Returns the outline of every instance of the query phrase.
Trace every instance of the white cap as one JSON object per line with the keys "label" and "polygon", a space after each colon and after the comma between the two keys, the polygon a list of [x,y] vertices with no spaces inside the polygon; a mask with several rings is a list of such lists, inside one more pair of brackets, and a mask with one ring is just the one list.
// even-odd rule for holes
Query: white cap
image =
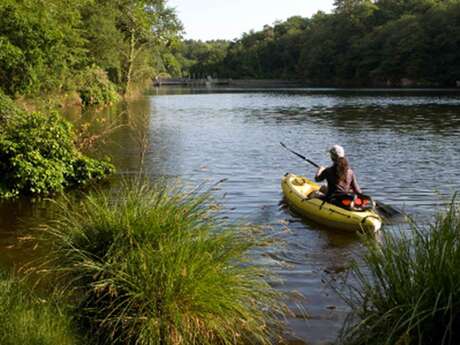
{"label": "white cap", "polygon": [[345,152],[343,147],[339,145],[334,145],[330,148],[329,152],[333,155],[338,158],[342,158],[345,157]]}

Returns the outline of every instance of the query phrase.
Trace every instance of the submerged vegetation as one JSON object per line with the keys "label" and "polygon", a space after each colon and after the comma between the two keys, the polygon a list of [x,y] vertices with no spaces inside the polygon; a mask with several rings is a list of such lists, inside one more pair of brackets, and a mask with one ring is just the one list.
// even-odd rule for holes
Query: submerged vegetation
{"label": "submerged vegetation", "polygon": [[227,225],[212,213],[213,208],[206,193],[184,192],[148,183],[133,183],[121,188],[115,195],[96,193],[77,203],[70,200],[58,204],[57,220],[50,225],[44,235],[44,244],[51,252],[46,265],[51,267],[51,277],[71,294],[81,325],[91,334],[95,335],[99,344],[230,344],[245,343],[268,344],[274,340],[287,310],[281,299],[281,294],[269,286],[269,274],[249,260],[250,251],[265,243],[254,228]]}
{"label": "submerged vegetation", "polygon": [[382,245],[375,243],[369,243],[367,253],[363,256],[364,263],[356,264],[352,271],[358,285],[352,284],[346,296],[346,300],[353,310],[344,328],[343,339],[345,344],[402,344],[406,345],[419,344],[436,344],[445,345],[458,344],[460,340],[460,216],[458,207],[453,204],[446,213],[438,215],[434,223],[425,227],[413,225],[411,233],[404,232],[397,234],[385,234]]}
{"label": "submerged vegetation", "polygon": [[56,300],[48,296],[44,298],[33,293],[23,281],[1,270],[0,275],[0,322],[1,326],[0,337],[0,343],[3,345],[13,345],[17,344],[28,345],[54,345],[58,344],[63,345],[73,345],[84,344],[77,335],[76,329],[73,325],[73,320],[63,306],[58,304]]}

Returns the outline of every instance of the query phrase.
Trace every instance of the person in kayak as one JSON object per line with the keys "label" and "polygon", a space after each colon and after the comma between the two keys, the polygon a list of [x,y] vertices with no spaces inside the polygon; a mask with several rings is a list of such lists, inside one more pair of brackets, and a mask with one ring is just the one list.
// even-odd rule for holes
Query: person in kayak
{"label": "person in kayak", "polygon": [[337,194],[362,193],[361,189],[357,182],[356,177],[353,171],[350,167],[348,161],[345,157],[345,152],[342,146],[338,145],[334,145],[329,151],[331,159],[334,164],[330,167],[319,167],[314,179],[318,182],[326,180],[327,182],[327,190],[322,186],[321,191],[326,195],[326,199],[330,199],[332,196]]}

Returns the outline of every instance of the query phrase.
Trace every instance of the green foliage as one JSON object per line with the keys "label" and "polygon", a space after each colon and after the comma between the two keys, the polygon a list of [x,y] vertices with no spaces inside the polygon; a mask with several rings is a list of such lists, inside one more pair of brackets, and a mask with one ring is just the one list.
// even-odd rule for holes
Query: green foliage
{"label": "green foliage", "polygon": [[51,298],[44,299],[34,295],[26,286],[23,282],[2,272],[0,275],[0,322],[1,326],[0,337],[0,343],[3,345],[14,345],[18,344],[27,345],[54,345],[58,344],[63,345],[75,345],[81,343],[73,326],[73,321],[58,303]]}
{"label": "green foliage", "polygon": [[368,244],[368,253],[363,256],[364,264],[356,264],[352,271],[355,282],[345,296],[353,312],[343,332],[344,344],[438,344],[443,345],[459,343],[460,338],[460,214],[456,205],[452,204],[447,213],[438,215],[434,223],[424,227],[413,225],[412,232],[403,232],[396,234],[385,233],[382,245],[373,242]]}
{"label": "green foliage", "polygon": [[79,4],[62,0],[47,0],[43,1],[29,0],[20,1],[6,0],[0,3],[0,71],[0,86],[7,94],[14,95],[18,93],[26,95],[35,94],[41,91],[60,90],[63,86],[63,81],[71,75],[71,71],[82,58],[82,48],[83,42],[77,30],[79,23]]}
{"label": "green foliage", "polygon": [[[221,67],[219,65],[225,57],[230,43],[228,41],[222,40],[209,41],[205,42],[192,40],[184,40],[177,48],[175,55],[183,59],[181,64],[182,72],[184,76],[202,77],[203,78],[209,75],[219,75]],[[175,75],[180,76],[180,75],[177,71]]]}
{"label": "green foliage", "polygon": [[273,27],[266,25],[262,31],[245,34],[239,41],[232,43],[229,47],[227,55],[223,61],[223,65],[229,67],[221,71],[221,76],[225,77],[262,78],[288,78],[299,79],[298,66],[303,38],[303,32],[308,26],[308,19],[296,16],[290,18],[284,22],[275,23]]}
{"label": "green foliage", "polygon": [[97,0],[82,9],[82,20],[85,26],[82,35],[87,40],[85,46],[88,50],[88,61],[98,65],[105,69],[111,81],[115,83],[123,94],[128,94],[139,85],[150,82],[156,74],[166,71],[171,60],[172,45],[178,38],[177,34],[181,29],[181,25],[177,18],[173,9],[167,6],[166,0],[119,0],[113,1]]}
{"label": "green foliage", "polygon": [[67,188],[85,185],[93,181],[102,179],[114,169],[109,163],[95,161],[83,156],[76,149],[73,142],[74,134],[70,124],[54,111],[47,114],[22,112],[15,115],[6,125],[0,133],[0,174],[2,178],[0,186],[0,197],[6,198],[21,195],[44,195],[62,191]]}
{"label": "green foliage", "polygon": [[0,133],[5,130],[5,126],[8,121],[12,118],[16,117],[19,114],[23,113],[23,111],[19,109],[12,99],[4,95],[0,89]]}
{"label": "green foliage", "polygon": [[120,55],[124,49],[123,42],[124,36],[117,27],[117,19],[120,14],[117,7],[113,6],[111,1],[93,1],[90,5],[82,8],[82,19],[85,30],[82,31],[82,36],[86,39],[85,47],[88,51],[87,56],[88,62],[92,65],[96,65],[104,69],[113,83],[120,85],[121,81],[122,61]]}
{"label": "green foliage", "polygon": [[[114,1],[100,0],[71,1],[65,0],[5,0],[0,3],[0,89],[10,96],[22,95],[38,97],[43,94],[73,91],[81,85],[84,103],[98,103],[112,93],[104,78],[94,65],[100,66],[120,90],[126,91],[131,83],[150,81],[156,74],[164,71],[168,66],[158,61],[170,60],[171,42],[177,40],[177,33],[182,29],[173,9],[166,6],[166,0],[118,0]],[[82,75],[90,77],[89,85],[80,83],[74,78]]]}
{"label": "green foliage", "polygon": [[108,79],[106,72],[99,67],[92,64],[92,66],[85,68],[81,73],[78,79],[78,91],[81,99],[84,106],[92,106],[109,105],[114,103],[120,99],[114,84]]}
{"label": "green foliage", "polygon": [[[266,25],[263,30],[244,34],[238,41],[227,43],[226,51],[207,46],[204,42],[187,41],[181,54],[186,58],[183,74],[203,76],[210,75],[232,78],[253,78],[298,79],[316,84],[343,85],[401,85],[404,79],[414,85],[455,86],[460,77],[460,2],[456,0],[403,0],[399,1],[387,0],[336,0],[335,11],[330,14],[319,12],[311,18],[292,17],[283,22],[277,22],[272,26]],[[219,51],[212,64],[208,63],[206,52]]]}
{"label": "green foliage", "polygon": [[263,244],[255,229],[230,227],[211,214],[212,209],[207,194],[185,193],[179,190],[146,183],[125,184],[115,195],[96,193],[77,203],[73,200],[58,203],[57,220],[50,224],[42,241],[51,252],[46,262],[52,265],[51,276],[56,282],[70,288],[86,329],[97,336],[99,344],[235,344],[243,343],[270,344],[279,330],[280,320],[286,310],[280,295],[267,282],[267,272],[253,264],[248,255],[249,251]]}

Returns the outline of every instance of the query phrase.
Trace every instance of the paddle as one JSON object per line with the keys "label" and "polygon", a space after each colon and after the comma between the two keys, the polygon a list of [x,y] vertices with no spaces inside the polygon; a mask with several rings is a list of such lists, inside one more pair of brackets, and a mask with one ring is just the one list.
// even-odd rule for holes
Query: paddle
{"label": "paddle", "polygon": [[[400,211],[389,205],[387,205],[381,202],[374,200],[376,204],[376,208],[377,210],[383,217],[388,218],[399,216],[402,214]],[[317,168],[321,167],[320,166],[314,162],[308,159],[304,156],[294,151],[289,148],[282,142],[280,142],[281,146],[290,152],[294,154],[300,158],[306,161],[312,165]]]}
{"label": "paddle", "polygon": [[306,161],[317,168],[321,167],[320,166],[314,162],[308,159],[304,156],[290,149],[282,142],[280,142],[281,146],[283,147],[290,152],[296,155],[302,159]]}

